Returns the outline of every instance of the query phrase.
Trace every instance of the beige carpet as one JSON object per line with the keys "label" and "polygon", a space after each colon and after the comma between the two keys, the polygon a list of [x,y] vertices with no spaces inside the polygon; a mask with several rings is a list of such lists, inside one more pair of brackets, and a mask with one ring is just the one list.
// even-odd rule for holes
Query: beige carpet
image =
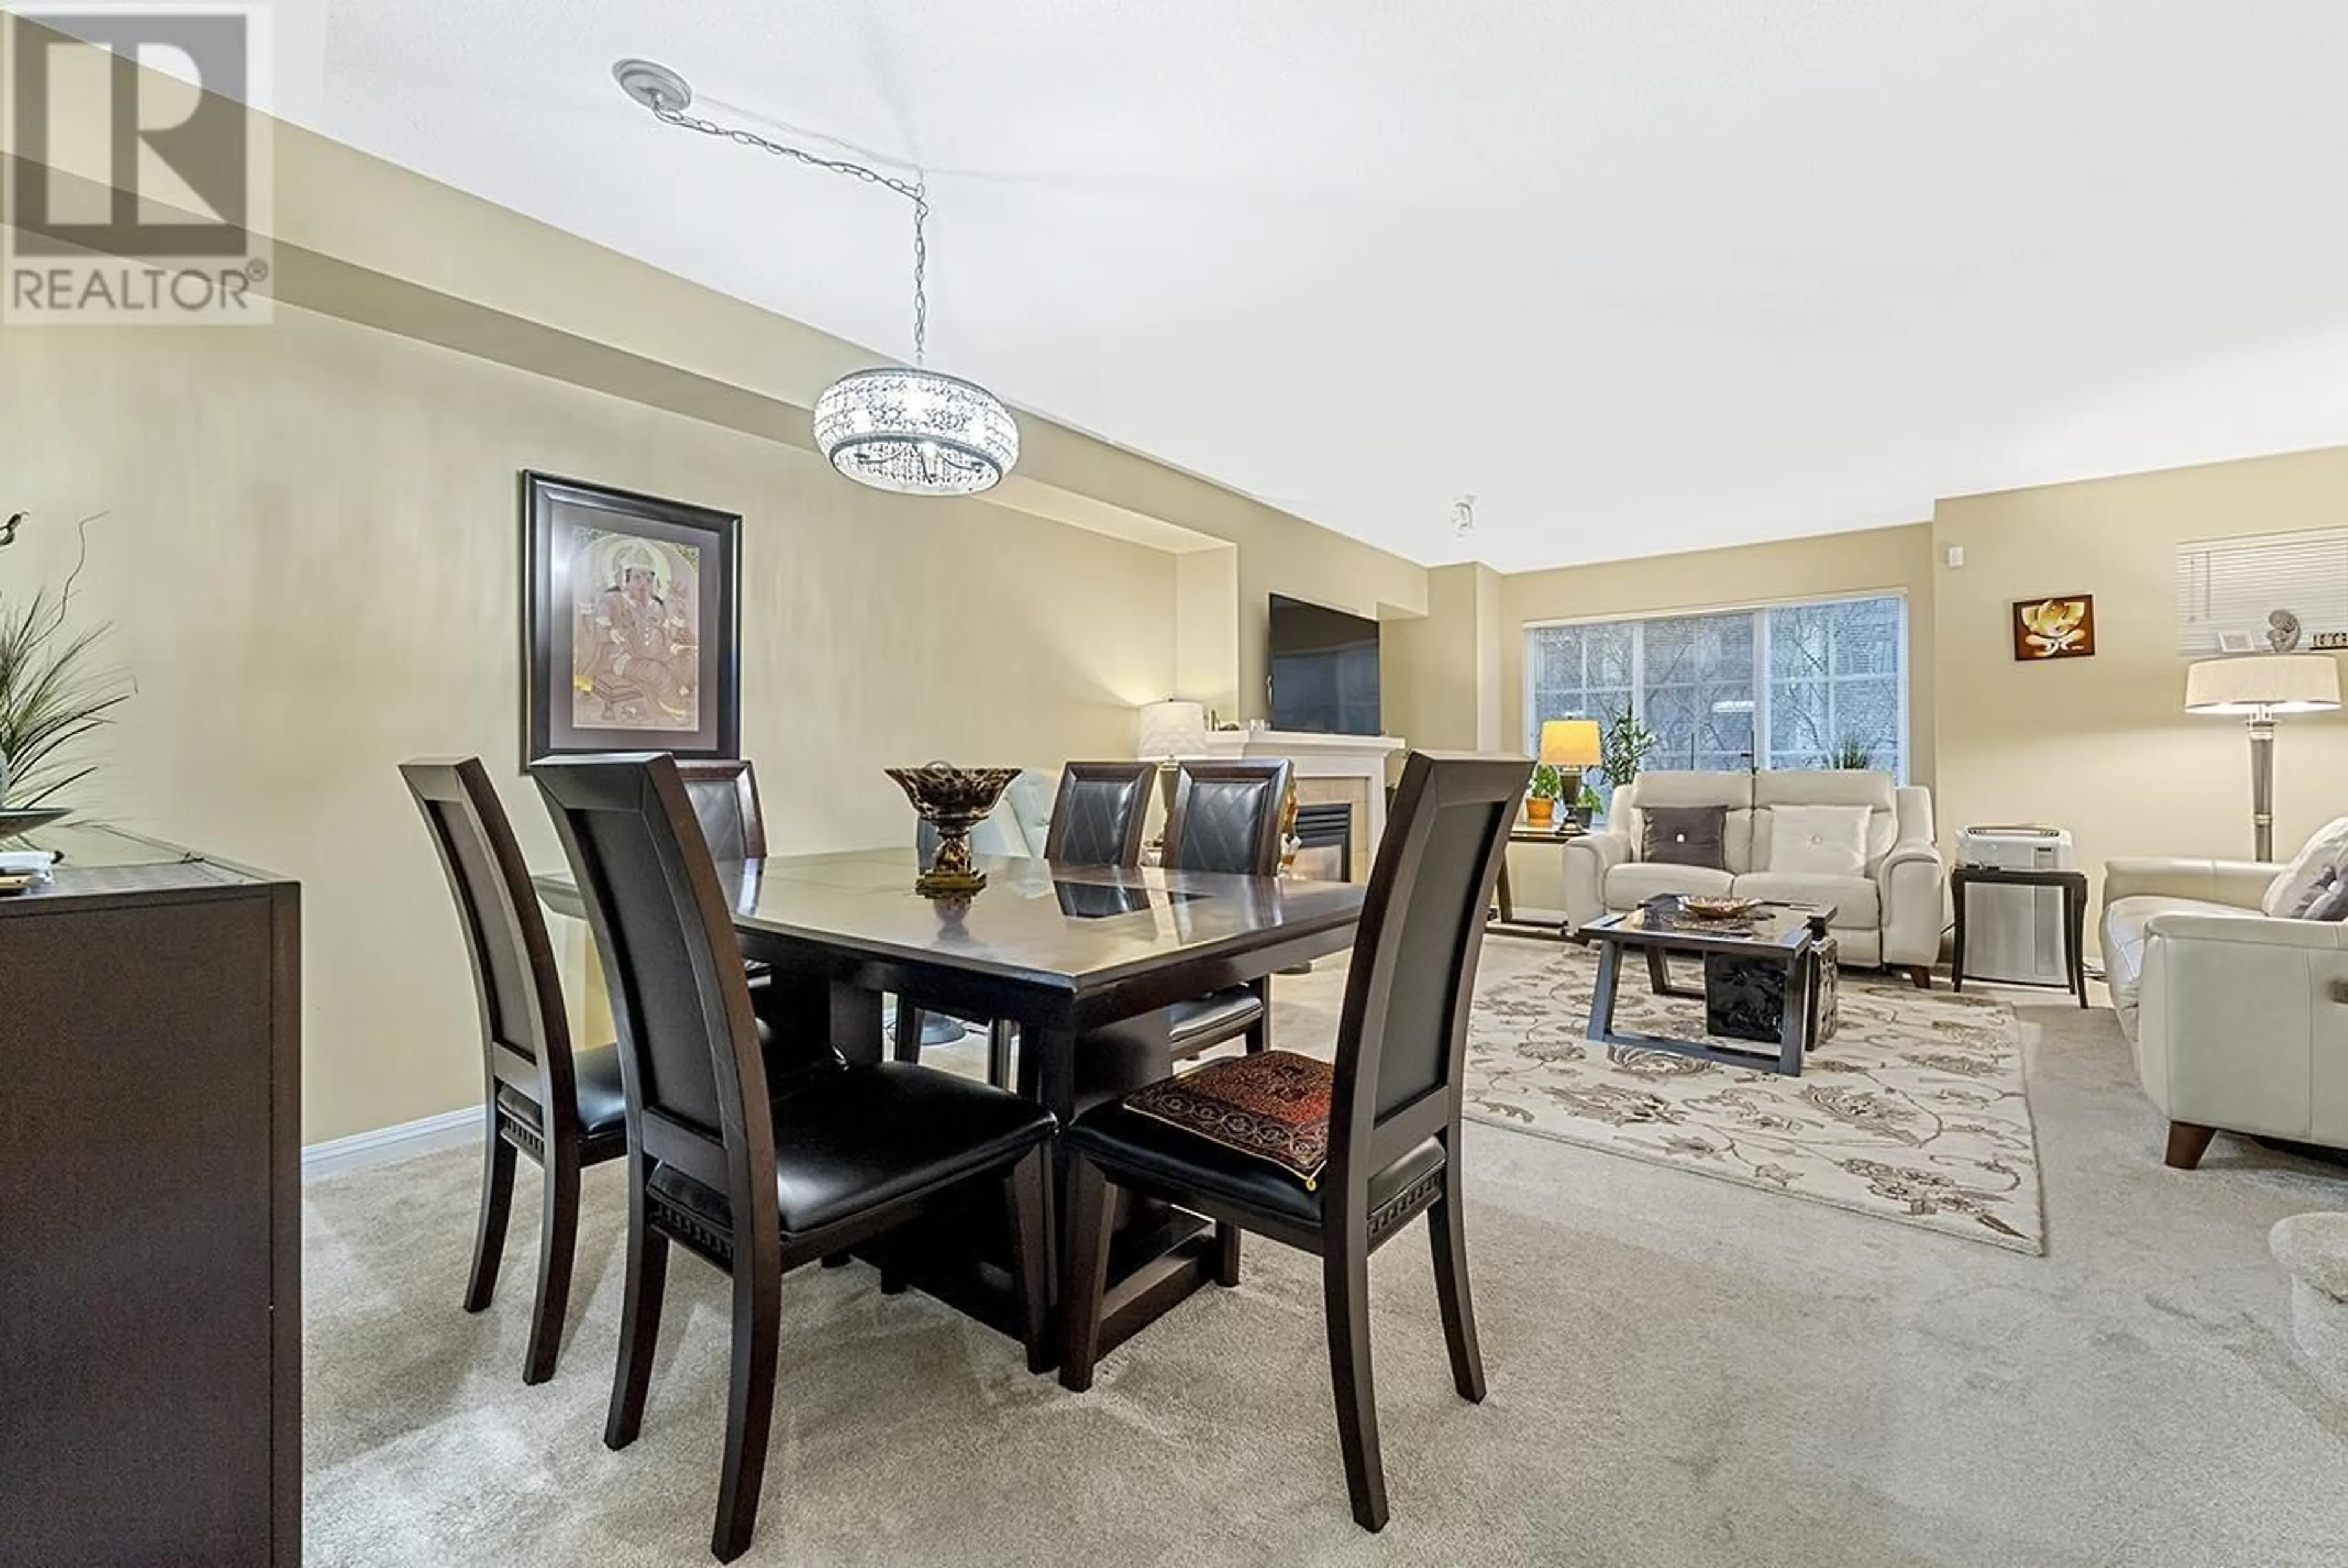
{"label": "beige carpet", "polygon": [[[1795,1078],[1657,1050],[1591,1045],[1585,1035],[1596,958],[1581,948],[1496,938],[1486,945],[1468,1061],[1468,1115],[1499,1125],[2035,1255],[2044,1247],[2036,1146],[2023,1081],[2022,1030],[2011,1007],[1982,995],[1917,991],[1904,982],[1852,970],[1841,976],[1838,1028]],[[1618,990],[1616,1028],[1686,1039],[1704,1036],[1703,999],[1653,996],[1643,963],[1632,963]],[[1696,966],[1674,964],[1674,984],[1694,988]]]}
{"label": "beige carpet", "polygon": [[[1202,1564],[1375,1568],[2337,1568],[2348,1517],[2348,1409],[2326,1397],[2287,1349],[2287,1284],[2266,1253],[2266,1228],[2284,1214],[2348,1203],[2340,1173],[2221,1136],[2199,1173],[2160,1166],[2161,1122],[2141,1096],[2110,1016],[2017,992],[2050,1217],[2047,1256],[1965,1245],[1831,1208],[1556,1142],[1470,1125],[1464,1153],[1474,1291],[1492,1393],[1477,1408],[1452,1394],[1423,1241],[1406,1230],[1373,1262],[1373,1336],[1394,1522],[1374,1539],[1351,1523],[1334,1432],[1314,1265],[1273,1246],[1253,1245],[1241,1288],[1203,1294],[1107,1358],[1088,1396],[1025,1375],[1015,1347],[917,1293],[884,1298],[869,1268],[797,1272],[785,1282],[780,1398],[759,1536],[745,1563],[813,1568],[1189,1568]],[[687,1568],[705,1563],[722,1422],[727,1296],[713,1272],[680,1258],[643,1439],[618,1455],[599,1441],[616,1336],[623,1196],[613,1166],[588,1173],[572,1325],[557,1378],[535,1389],[519,1381],[533,1237],[518,1224],[497,1302],[480,1317],[458,1311],[476,1192],[474,1156],[456,1152],[312,1184],[304,1212],[308,1563],[336,1568]],[[1344,971],[1330,964],[1275,988],[1282,1043],[1325,1050]],[[516,1217],[535,1214],[534,1176],[523,1176]]]}

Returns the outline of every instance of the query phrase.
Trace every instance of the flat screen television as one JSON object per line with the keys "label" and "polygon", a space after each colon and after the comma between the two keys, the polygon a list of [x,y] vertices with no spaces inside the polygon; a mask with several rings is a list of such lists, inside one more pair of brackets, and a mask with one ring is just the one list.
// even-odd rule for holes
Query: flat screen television
{"label": "flat screen television", "polygon": [[1269,681],[1272,728],[1279,730],[1368,735],[1382,734],[1379,660],[1379,623],[1374,620],[1275,594],[1270,596]]}

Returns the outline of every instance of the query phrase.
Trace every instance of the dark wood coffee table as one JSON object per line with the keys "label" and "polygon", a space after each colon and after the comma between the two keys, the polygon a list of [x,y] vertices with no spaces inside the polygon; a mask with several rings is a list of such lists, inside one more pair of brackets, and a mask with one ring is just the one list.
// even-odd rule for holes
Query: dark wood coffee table
{"label": "dark wood coffee table", "polygon": [[[1599,948],[1599,967],[1586,1034],[1592,1042],[1658,1050],[1791,1076],[1800,1075],[1805,1053],[1832,1028],[1834,942],[1828,933],[1834,909],[1826,906],[1764,902],[1749,916],[1735,921],[1702,919],[1686,912],[1675,899],[1660,899],[1633,910],[1589,922],[1579,930]],[[1615,1029],[1613,1020],[1624,952],[1632,948],[1644,950],[1652,991],[1658,995],[1705,999],[1708,1027],[1717,1033],[1767,1042],[1774,1028],[1774,1051]],[[1668,960],[1673,955],[1701,958],[1706,980],[1702,990],[1676,989],[1670,982]]]}

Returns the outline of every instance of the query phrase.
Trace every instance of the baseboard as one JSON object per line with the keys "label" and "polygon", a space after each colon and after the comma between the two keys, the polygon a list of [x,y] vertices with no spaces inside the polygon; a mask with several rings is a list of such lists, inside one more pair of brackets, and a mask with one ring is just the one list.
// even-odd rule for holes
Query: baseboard
{"label": "baseboard", "polygon": [[483,1110],[474,1106],[304,1146],[302,1152],[302,1173],[304,1180],[360,1171],[479,1142]]}

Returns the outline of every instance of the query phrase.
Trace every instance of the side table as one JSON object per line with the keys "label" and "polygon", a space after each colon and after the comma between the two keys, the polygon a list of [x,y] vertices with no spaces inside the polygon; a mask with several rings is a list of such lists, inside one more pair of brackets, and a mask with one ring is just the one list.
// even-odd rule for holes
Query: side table
{"label": "side table", "polygon": [[[1961,993],[1966,971],[1967,904],[1966,889],[1972,885],[2003,885],[2057,889],[2062,893],[2068,982],[2065,988],[2075,993],[2081,1008],[2088,1007],[2084,958],[2084,930],[2088,881],[2085,873],[2075,869],[2004,868],[1959,866],[1950,873],[1951,894],[1954,911],[1952,987]],[[2003,984],[2043,984],[2046,982],[1999,981]]]}
{"label": "side table", "polygon": [[[1507,855],[1504,849],[1496,891],[1498,913],[1487,920],[1488,934],[1552,941],[1574,940],[1561,926],[1517,919]],[[1537,828],[1519,824],[1510,828],[1509,844],[1563,845],[1585,831],[1568,820],[1556,828]]]}

